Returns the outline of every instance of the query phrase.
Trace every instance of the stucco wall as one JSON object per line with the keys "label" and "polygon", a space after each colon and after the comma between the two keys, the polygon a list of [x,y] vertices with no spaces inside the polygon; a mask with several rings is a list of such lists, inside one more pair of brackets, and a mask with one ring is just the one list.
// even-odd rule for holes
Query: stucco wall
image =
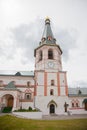
{"label": "stucco wall", "polygon": [[[48,115],[49,113],[49,106],[51,103],[51,101],[53,101],[57,104],[57,108],[55,105],[55,113],[58,114],[64,114],[65,113],[64,106],[65,102],[67,102],[68,104],[69,101],[67,96],[62,97],[61,95],[61,97],[55,96],[44,96],[46,97],[42,96],[38,96],[36,97],[35,98],[35,107],[36,107],[42,111],[43,113],[43,115]],[[50,104],[49,105],[49,103],[50,103]]]}
{"label": "stucco wall", "polygon": [[12,81],[15,81],[15,84],[18,85],[27,85],[27,82],[30,81],[32,86],[33,84],[34,86],[34,81],[33,77],[29,77],[17,76],[0,76],[0,80],[4,81],[3,82],[3,84],[7,84]]}

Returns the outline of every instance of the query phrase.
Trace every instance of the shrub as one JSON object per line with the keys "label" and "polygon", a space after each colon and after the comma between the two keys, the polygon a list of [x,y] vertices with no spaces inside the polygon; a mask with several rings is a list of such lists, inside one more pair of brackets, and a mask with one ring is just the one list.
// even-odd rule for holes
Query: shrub
{"label": "shrub", "polygon": [[27,110],[32,111],[32,107],[29,106],[29,109]]}
{"label": "shrub", "polygon": [[14,112],[35,112],[39,111],[35,109],[31,109],[33,108],[29,106],[29,108],[27,109],[22,109],[14,110]]}

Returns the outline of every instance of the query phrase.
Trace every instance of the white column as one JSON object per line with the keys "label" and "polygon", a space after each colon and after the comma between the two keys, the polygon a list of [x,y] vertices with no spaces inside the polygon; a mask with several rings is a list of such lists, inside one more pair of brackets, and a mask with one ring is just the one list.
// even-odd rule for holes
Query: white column
{"label": "white column", "polygon": [[16,97],[14,97],[14,100],[13,107],[12,111],[16,110]]}

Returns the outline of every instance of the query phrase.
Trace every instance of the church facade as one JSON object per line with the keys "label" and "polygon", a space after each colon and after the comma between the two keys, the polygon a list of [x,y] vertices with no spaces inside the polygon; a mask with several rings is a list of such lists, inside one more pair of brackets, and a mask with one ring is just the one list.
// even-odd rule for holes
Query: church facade
{"label": "church facade", "polygon": [[61,57],[63,52],[62,51],[61,47],[57,44],[51,29],[50,20],[48,17],[45,21],[45,26],[41,41],[38,46],[34,51],[35,61],[35,70],[33,71],[27,72],[29,71],[23,71],[17,72],[14,74],[0,74],[0,108],[5,107],[12,107],[12,111],[22,108],[25,109],[29,109],[27,108],[32,107],[32,109],[37,109],[41,111],[42,111],[43,115],[47,115],[55,113],[56,114],[63,114],[69,111],[71,111],[73,114],[78,113],[87,113],[87,88],[68,88],[67,79],[67,72],[62,70],[62,62]]}

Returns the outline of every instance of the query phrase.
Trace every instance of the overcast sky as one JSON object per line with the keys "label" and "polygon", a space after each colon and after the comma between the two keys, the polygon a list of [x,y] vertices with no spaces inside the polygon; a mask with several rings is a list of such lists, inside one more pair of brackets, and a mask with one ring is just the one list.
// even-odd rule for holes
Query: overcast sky
{"label": "overcast sky", "polygon": [[63,70],[67,71],[68,84],[71,86],[80,87],[87,87],[87,0],[0,0],[0,72],[3,70],[18,70],[16,71],[24,70],[28,71],[30,70],[34,70],[34,49],[38,46],[42,36],[44,28],[44,21],[47,15],[49,17],[51,21],[51,27],[55,38],[56,38],[57,42],[61,47],[63,51],[62,59],[63,63]]}

